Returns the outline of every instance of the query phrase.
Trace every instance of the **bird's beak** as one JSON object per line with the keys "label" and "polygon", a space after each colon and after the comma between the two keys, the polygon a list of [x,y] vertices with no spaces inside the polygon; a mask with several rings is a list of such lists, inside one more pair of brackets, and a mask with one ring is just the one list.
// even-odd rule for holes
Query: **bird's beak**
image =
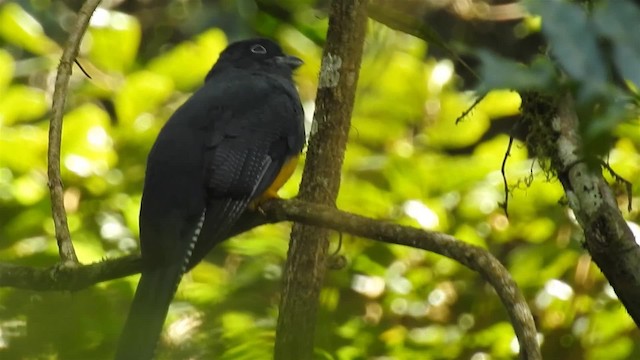
{"label": "bird's beak", "polygon": [[300,66],[305,63],[299,58],[294,56],[282,56],[276,57],[276,61],[279,63],[284,64],[288,66],[293,70],[294,70]]}

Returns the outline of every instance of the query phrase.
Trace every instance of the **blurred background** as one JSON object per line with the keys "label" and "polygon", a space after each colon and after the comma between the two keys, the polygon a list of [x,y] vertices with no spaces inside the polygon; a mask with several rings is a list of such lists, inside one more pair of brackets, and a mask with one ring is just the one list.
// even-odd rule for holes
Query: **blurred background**
{"label": "blurred background", "polygon": [[[441,48],[370,20],[338,206],[346,211],[449,234],[489,250],[508,268],[526,296],[538,324],[544,359],[640,359],[640,334],[580,242],[582,234],[565,205],[560,183],[546,175],[530,157],[525,143],[516,139],[505,171],[512,189],[508,219],[498,205],[505,198],[500,168],[521,100],[514,91],[493,91],[457,125],[455,120],[474,103],[473,82]],[[78,58],[91,80],[74,65],[64,121],[62,158],[65,200],[72,237],[82,264],[138,252],[138,215],[146,155],[161,126],[198,85],[228,42],[258,35],[278,40],[286,51],[305,60],[296,77],[310,127],[329,4],[321,0],[202,0],[104,1],[93,17]],[[519,349],[506,313],[493,290],[478,276],[454,261],[422,251],[344,235],[341,253],[349,260],[345,268],[328,272],[322,293],[316,348],[317,359],[514,359]],[[47,186],[46,163],[47,135],[56,66],[81,1],[26,0],[0,3],[0,261],[40,267],[52,266],[58,259]],[[223,243],[183,279],[171,308],[160,352],[162,359],[271,359],[283,267],[291,224],[267,225]],[[137,283],[137,276],[102,283],[78,292],[40,292],[0,288],[0,359],[110,359]],[[616,125],[608,162],[619,174],[636,185],[633,195],[636,207],[640,206],[640,126],[638,118]],[[424,11],[424,19],[450,17],[444,41],[470,46],[483,33],[464,26],[466,19],[452,9],[470,1],[445,0]],[[284,198],[296,195],[303,165],[280,193]],[[623,211],[631,227],[639,232],[640,213]],[[540,44],[533,42],[521,52],[514,44],[511,56],[524,58]],[[500,36],[522,39],[512,26]],[[616,188],[624,208],[627,194]],[[338,233],[333,235],[332,248],[337,246]]]}

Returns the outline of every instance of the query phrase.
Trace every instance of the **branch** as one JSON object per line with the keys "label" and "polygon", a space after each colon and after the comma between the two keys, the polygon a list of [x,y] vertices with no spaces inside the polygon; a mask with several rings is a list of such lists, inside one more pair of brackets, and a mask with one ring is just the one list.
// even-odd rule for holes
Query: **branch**
{"label": "branch", "polygon": [[[327,39],[323,53],[314,118],[302,181],[300,187],[300,198],[308,202],[334,206],[340,185],[341,171],[350,125],[362,54],[367,22],[366,8],[368,0],[333,0],[331,4]],[[316,318],[320,291],[325,274],[328,244],[328,229],[295,224],[292,230],[289,250],[285,266],[274,353],[276,360],[305,360],[313,358]]]}
{"label": "branch", "polygon": [[[536,337],[536,330],[534,321],[526,301],[509,273],[493,255],[486,250],[457,239],[449,235],[381,221],[337,210],[332,207],[307,203],[299,200],[272,200],[261,207],[265,214],[256,225],[285,221],[293,221],[304,224],[344,232],[382,242],[407,246],[433,252],[452,259],[477,272],[493,287],[507,310],[520,344],[521,358],[532,360],[541,359]],[[111,280],[138,273],[142,267],[138,256],[131,256],[112,260],[108,260],[94,264],[62,269],[55,267],[40,269],[24,266],[0,264],[0,287],[12,287],[42,291],[53,290],[77,290],[104,281]]]}
{"label": "branch", "polygon": [[[551,164],[563,186],[570,206],[577,220],[584,232],[584,245],[613,288],[635,323],[640,326],[640,260],[640,249],[618,206],[615,196],[605,180],[599,167],[590,165],[585,161],[582,142],[579,129],[579,122],[572,99],[568,94],[558,101],[551,125],[557,136],[552,148],[552,159]],[[523,97],[523,107],[535,106],[530,98]]]}
{"label": "branch", "polygon": [[69,81],[72,71],[72,67],[78,54],[79,46],[88,25],[90,18],[101,0],[87,0],[79,10],[75,26],[70,35],[67,43],[64,47],[57,73],[52,105],[52,117],[50,121],[49,134],[48,163],[48,185],[50,190],[51,204],[57,242],[62,263],[68,265],[79,264],[70,236],[64,204],[64,192],[61,178],[60,161],[62,121]]}
{"label": "branch", "polygon": [[10,287],[29,290],[44,291],[77,291],[91,286],[101,282],[112,280],[139,273],[143,267],[140,257],[132,255],[116,259],[106,260],[98,263],[68,267],[62,267],[55,265],[48,268],[38,268],[4,263],[0,263],[0,287]]}
{"label": "branch", "polygon": [[503,303],[509,315],[520,346],[522,359],[535,360],[542,359],[536,337],[536,327],[527,302],[509,273],[499,261],[488,251],[479,247],[466,243],[446,234],[423,230],[368,218],[319,205],[305,203],[295,200],[286,201],[278,200],[265,205],[265,211],[279,220],[288,220],[323,227],[382,242],[407,246],[425,250],[439,254],[452,259],[477,272],[493,287]]}

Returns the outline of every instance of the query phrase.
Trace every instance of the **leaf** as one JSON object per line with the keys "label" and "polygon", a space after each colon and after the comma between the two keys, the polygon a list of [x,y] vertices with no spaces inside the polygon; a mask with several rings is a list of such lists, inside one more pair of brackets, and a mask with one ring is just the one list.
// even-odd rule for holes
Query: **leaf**
{"label": "leaf", "polygon": [[26,174],[16,179],[12,185],[13,196],[17,201],[19,203],[26,206],[33,205],[43,198],[47,193],[46,181],[44,181],[42,177],[35,176],[34,174]]}
{"label": "leaf", "polygon": [[14,73],[15,67],[14,59],[9,52],[0,49],[0,93],[6,89],[11,82]]}
{"label": "leaf", "polygon": [[174,90],[172,81],[165,76],[149,71],[144,70],[132,73],[126,77],[125,82],[116,95],[115,99],[116,111],[119,119],[123,124],[130,125],[142,114],[146,112],[152,113],[159,108],[161,104],[169,98]]}
{"label": "leaf", "polygon": [[92,16],[88,33],[82,46],[88,45],[89,49],[89,58],[99,67],[111,71],[123,72],[131,67],[135,60],[140,42],[141,36],[141,28],[139,22],[135,17],[122,13],[99,8]]}
{"label": "leaf", "polygon": [[[19,173],[26,172],[32,169],[45,169],[46,165],[45,163],[47,144],[47,132],[42,128],[30,125],[16,126],[9,127],[0,127],[0,166],[8,168]],[[14,151],[9,151],[4,149],[28,149],[28,151],[21,151],[20,156],[16,156]]]}
{"label": "leaf", "polygon": [[62,136],[64,144],[61,154],[61,161],[64,166],[63,171],[67,170],[81,177],[88,177],[96,174],[103,184],[92,184],[88,181],[84,185],[98,192],[98,187],[104,186],[104,175],[116,162],[117,156],[112,147],[112,142],[109,116],[103,109],[92,103],[87,103],[76,108],[65,114]]}
{"label": "leaf", "polygon": [[609,39],[613,46],[613,58],[617,69],[624,78],[634,83],[636,88],[640,88],[640,42],[637,37],[640,32],[640,8],[625,0],[621,0],[613,2],[603,2],[603,4],[595,9],[593,18],[599,33],[604,37]]}
{"label": "leaf", "polygon": [[8,3],[0,8],[0,36],[9,42],[35,54],[41,55],[52,52],[58,49],[57,44],[47,37],[40,23],[16,3]]}
{"label": "leaf", "polygon": [[542,57],[538,57],[533,60],[530,66],[525,65],[497,55],[487,50],[477,50],[477,55],[481,62],[480,74],[481,80],[478,91],[480,93],[485,93],[491,90],[496,89],[529,90],[539,90],[548,89],[555,81],[556,73],[552,63],[546,58]]}
{"label": "leaf", "polygon": [[468,97],[457,95],[450,96],[441,96],[440,109],[437,120],[425,128],[424,132],[427,137],[430,146],[446,148],[463,148],[471,145],[477,142],[487,130],[490,126],[490,120],[486,113],[480,110],[475,109],[471,111],[462,123],[458,124],[454,119],[471,105],[471,101]]}
{"label": "leaf", "polygon": [[45,114],[49,106],[45,96],[45,92],[39,89],[22,85],[15,85],[6,90],[0,98],[0,124],[7,126],[20,121],[30,121],[39,118]]}
{"label": "leaf", "polygon": [[169,77],[173,80],[177,89],[182,90],[190,90],[204,81],[204,77],[217,59],[219,53],[223,50],[227,43],[226,36],[220,29],[211,29],[201,34],[193,41],[185,41],[166,53],[159,56],[151,61],[148,66],[148,69],[159,74]]}
{"label": "leaf", "polygon": [[583,134],[584,145],[589,154],[598,156],[606,154],[614,141],[612,134],[617,125],[625,121],[632,119],[634,115],[630,111],[626,101],[620,101],[625,98],[620,89],[614,88],[605,97],[601,106],[596,106],[593,110],[589,108],[581,110],[587,114],[580,116],[587,120],[583,124]]}
{"label": "leaf", "polygon": [[581,6],[563,1],[556,0],[554,1],[527,1],[526,5],[532,12],[542,16],[542,31],[547,39],[555,59],[571,78],[583,84],[584,88],[584,95],[589,99],[592,95],[604,93],[608,75],[601,51],[597,44],[596,34],[585,10]]}

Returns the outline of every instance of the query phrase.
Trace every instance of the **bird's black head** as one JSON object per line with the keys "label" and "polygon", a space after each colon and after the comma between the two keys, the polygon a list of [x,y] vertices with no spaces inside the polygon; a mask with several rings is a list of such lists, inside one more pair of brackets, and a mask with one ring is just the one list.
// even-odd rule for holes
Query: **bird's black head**
{"label": "bird's black head", "polygon": [[231,44],[221,53],[218,60],[208,75],[207,79],[213,75],[217,71],[227,68],[245,69],[251,71],[265,71],[290,77],[294,70],[304,63],[295,56],[285,55],[278,44],[268,39],[261,38],[238,41]]}

